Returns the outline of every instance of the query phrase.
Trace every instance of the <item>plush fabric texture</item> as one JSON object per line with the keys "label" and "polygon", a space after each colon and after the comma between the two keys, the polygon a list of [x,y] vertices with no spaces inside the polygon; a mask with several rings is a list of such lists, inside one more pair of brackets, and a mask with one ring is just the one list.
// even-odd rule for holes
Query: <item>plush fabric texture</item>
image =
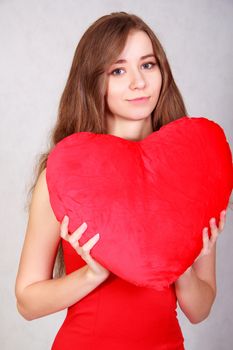
{"label": "plush fabric texture", "polygon": [[[202,249],[202,230],[205,226],[209,227],[209,218],[214,217],[219,219],[220,211],[227,207],[233,184],[232,154],[223,130],[217,123],[204,117],[194,117],[184,116],[163,126],[140,141],[133,141],[109,134],[98,134],[90,132],[78,132],[64,138],[50,152],[47,163],[46,176],[51,205],[57,219],[60,223],[65,215],[69,216],[69,233],[73,233],[84,221],[89,225],[79,241],[81,246],[98,232],[101,237],[91,251],[92,257],[113,273],[133,284],[163,290],[176,280],[194,261]],[[65,260],[72,258],[74,268],[77,254],[70,244],[63,241]]]}

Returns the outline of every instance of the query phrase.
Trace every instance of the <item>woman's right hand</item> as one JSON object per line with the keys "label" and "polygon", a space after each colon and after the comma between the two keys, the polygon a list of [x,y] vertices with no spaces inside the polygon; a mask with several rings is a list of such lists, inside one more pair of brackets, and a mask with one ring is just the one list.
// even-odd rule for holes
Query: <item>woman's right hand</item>
{"label": "woman's right hand", "polygon": [[97,279],[103,281],[109,277],[110,271],[105,268],[95,260],[94,260],[90,254],[91,248],[96,244],[99,239],[99,232],[90,239],[82,246],[79,245],[79,240],[87,228],[86,222],[81,225],[70,235],[68,233],[68,227],[69,217],[65,215],[61,224],[61,232],[60,234],[62,238],[71,244],[71,245],[87,264],[87,274],[91,276],[91,278]]}

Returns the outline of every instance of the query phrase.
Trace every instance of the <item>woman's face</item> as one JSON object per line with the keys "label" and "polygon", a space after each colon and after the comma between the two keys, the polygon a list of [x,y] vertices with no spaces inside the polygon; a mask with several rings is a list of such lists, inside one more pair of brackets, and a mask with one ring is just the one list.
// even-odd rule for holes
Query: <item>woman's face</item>
{"label": "woman's face", "polygon": [[[150,116],[158,101],[162,83],[162,78],[160,70],[156,63],[156,59],[153,53],[153,49],[149,36],[143,31],[135,31],[130,33],[127,39],[125,47],[117,61],[121,59],[126,61],[111,65],[108,71],[108,79],[106,96],[106,100],[109,109],[113,116],[131,120],[137,120],[149,117]],[[129,101],[140,97],[147,97],[149,98],[143,101]],[[141,57],[147,55],[153,55],[149,57],[143,58]]]}

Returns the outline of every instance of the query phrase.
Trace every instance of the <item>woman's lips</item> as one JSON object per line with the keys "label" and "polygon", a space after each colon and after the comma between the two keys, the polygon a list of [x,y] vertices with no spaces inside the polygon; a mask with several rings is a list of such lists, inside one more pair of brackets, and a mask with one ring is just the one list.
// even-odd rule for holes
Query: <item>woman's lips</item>
{"label": "woman's lips", "polygon": [[145,97],[143,98],[139,98],[131,100],[127,100],[130,102],[133,103],[143,103],[149,100],[149,97]]}

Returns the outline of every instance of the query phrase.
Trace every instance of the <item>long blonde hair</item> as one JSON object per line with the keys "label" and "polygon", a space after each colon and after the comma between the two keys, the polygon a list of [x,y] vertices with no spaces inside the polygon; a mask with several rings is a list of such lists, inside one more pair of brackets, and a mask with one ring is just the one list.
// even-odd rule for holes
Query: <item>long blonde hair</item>
{"label": "long blonde hair", "polygon": [[[159,130],[160,127],[187,114],[183,99],[175,82],[165,53],[163,47],[154,33],[144,21],[136,15],[123,12],[115,12],[108,15],[104,15],[94,22],[86,31],[81,38],[76,48],[68,78],[60,100],[57,118],[55,125],[51,132],[49,140],[49,146],[47,152],[41,154],[34,169],[34,178],[33,183],[29,190],[26,207],[29,211],[33,190],[40,174],[46,166],[48,156],[52,148],[61,140],[67,136],[76,132],[84,131],[88,131],[96,133],[107,133],[105,120],[105,116],[107,109],[105,98],[107,83],[107,70],[120,54],[124,48],[129,32],[133,30],[141,30],[147,33],[151,41],[156,59],[158,63],[162,76],[162,85],[158,101],[156,106],[152,113],[152,125],[154,131]],[[53,273],[53,277],[59,277],[65,274],[65,269],[62,245],[60,240],[57,252]]]}

